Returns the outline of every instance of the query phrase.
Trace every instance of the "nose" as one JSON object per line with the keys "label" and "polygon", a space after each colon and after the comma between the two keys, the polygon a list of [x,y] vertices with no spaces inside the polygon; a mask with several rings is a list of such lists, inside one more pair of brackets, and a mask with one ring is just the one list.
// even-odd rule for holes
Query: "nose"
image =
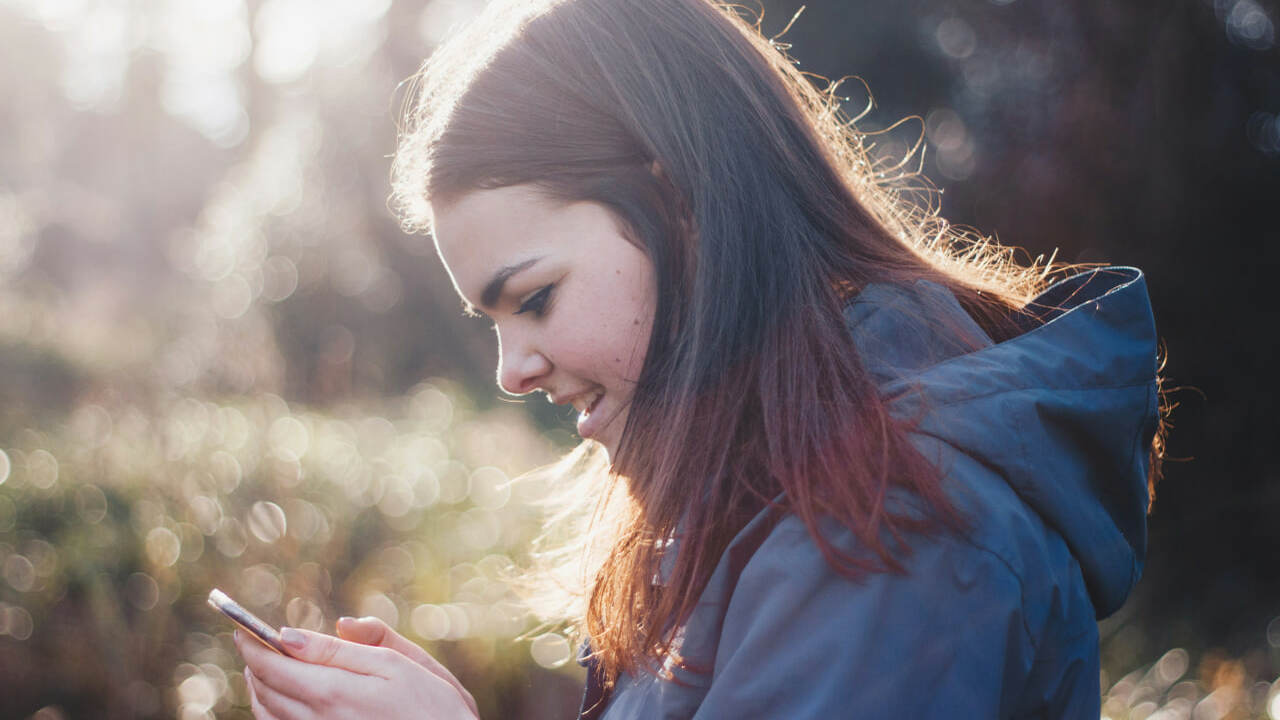
{"label": "nose", "polygon": [[538,351],[530,339],[514,333],[507,333],[506,338],[500,330],[498,334],[499,350],[499,362],[497,372],[498,385],[504,392],[514,395],[523,395],[539,388],[542,382],[551,370],[552,365],[545,355]]}

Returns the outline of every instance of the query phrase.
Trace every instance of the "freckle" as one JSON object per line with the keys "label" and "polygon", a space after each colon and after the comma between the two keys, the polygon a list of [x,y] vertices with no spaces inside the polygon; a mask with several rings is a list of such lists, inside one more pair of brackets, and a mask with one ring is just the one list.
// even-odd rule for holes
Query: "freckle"
{"label": "freckle", "polygon": [[620,362],[621,360],[621,358],[620,357],[616,357],[615,360],[615,362]]}
{"label": "freckle", "polygon": [[616,275],[621,275],[621,271],[620,269],[616,269],[615,272]]}

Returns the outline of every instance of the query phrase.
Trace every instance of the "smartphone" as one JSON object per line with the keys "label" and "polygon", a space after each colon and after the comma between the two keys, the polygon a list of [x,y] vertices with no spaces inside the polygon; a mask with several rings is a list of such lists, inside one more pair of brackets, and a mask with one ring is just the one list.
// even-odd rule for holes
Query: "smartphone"
{"label": "smartphone", "polygon": [[225,615],[237,625],[270,649],[280,654],[290,656],[280,640],[279,631],[266,623],[241,606],[220,590],[215,588],[210,591],[208,598],[208,604]]}

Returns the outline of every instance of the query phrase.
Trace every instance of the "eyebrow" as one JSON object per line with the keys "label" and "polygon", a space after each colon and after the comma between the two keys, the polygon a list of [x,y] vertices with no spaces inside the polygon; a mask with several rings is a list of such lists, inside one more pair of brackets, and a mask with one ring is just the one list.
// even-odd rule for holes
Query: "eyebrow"
{"label": "eyebrow", "polygon": [[485,286],[480,297],[480,303],[483,308],[490,309],[494,306],[501,295],[506,281],[513,276],[527,269],[540,261],[543,257],[539,256],[516,264],[504,267],[497,271]]}

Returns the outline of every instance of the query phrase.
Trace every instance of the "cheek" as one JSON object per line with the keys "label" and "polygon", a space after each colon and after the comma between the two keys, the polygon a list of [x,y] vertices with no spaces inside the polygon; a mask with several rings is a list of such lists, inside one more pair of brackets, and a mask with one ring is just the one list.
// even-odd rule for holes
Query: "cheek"
{"label": "cheek", "polygon": [[638,377],[640,368],[643,364],[648,349],[657,306],[655,280],[652,276],[652,272],[646,264],[643,272],[638,273],[635,295],[634,311],[630,320],[630,326],[636,357],[636,377]]}
{"label": "cheek", "polygon": [[585,323],[566,329],[560,337],[565,341],[564,350],[578,360],[583,368],[593,367],[602,380],[609,378],[629,382],[638,380],[647,349],[651,316],[638,311],[626,296],[615,296],[600,302],[599,295],[594,307],[613,311],[606,315],[596,317],[596,322]]}
{"label": "cheek", "polygon": [[631,379],[638,379],[647,352],[652,318],[651,314],[633,318],[629,327],[627,344],[630,348],[629,357],[624,359],[626,363],[628,375]]}
{"label": "cheek", "polygon": [[595,275],[592,282],[582,287],[582,296],[574,299],[576,323],[566,315],[563,319],[575,327],[561,326],[561,338],[566,341],[566,351],[571,342],[576,357],[595,369],[602,381],[607,378],[630,383],[638,381],[647,350],[654,312],[652,278],[645,268],[625,267],[630,264],[620,262]]}
{"label": "cheek", "polygon": [[618,344],[622,350],[616,360],[622,375],[629,380],[638,381],[648,348],[653,320],[654,311],[647,292],[636,298],[629,305],[632,310],[620,319],[625,324],[620,329],[623,336]]}
{"label": "cheek", "polygon": [[593,366],[602,374],[615,378],[634,381],[638,378],[647,346],[647,336],[642,336],[643,323],[627,315],[620,315],[596,326],[596,331],[579,338],[575,345],[576,355],[588,364]]}

